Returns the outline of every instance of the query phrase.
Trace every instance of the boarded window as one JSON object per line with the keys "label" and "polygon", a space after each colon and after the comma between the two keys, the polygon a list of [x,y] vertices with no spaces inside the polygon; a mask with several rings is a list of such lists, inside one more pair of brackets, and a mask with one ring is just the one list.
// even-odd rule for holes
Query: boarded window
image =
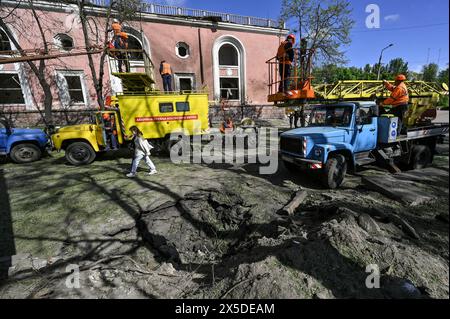
{"label": "boarded window", "polygon": [[20,83],[18,75],[13,73],[9,73],[5,74],[0,74],[0,104],[6,105],[7,104],[25,104],[25,103]]}
{"label": "boarded window", "polygon": [[166,113],[173,112],[173,104],[171,103],[160,103],[159,105],[159,109],[160,113]]}
{"label": "boarded window", "polygon": [[189,102],[176,102],[176,111],[179,112],[189,112],[190,110]]}

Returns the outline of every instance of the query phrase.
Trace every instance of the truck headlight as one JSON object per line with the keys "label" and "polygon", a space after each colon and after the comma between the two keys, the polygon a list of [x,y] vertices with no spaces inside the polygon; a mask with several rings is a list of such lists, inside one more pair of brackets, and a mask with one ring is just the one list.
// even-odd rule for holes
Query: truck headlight
{"label": "truck headlight", "polygon": [[316,157],[320,157],[322,154],[322,149],[318,148],[316,148],[314,152],[314,154]]}

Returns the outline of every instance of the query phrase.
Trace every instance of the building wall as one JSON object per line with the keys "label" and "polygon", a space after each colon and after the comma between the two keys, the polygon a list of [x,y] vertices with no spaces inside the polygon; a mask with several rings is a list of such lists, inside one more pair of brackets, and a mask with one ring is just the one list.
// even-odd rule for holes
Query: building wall
{"label": "building wall", "polygon": [[[264,28],[175,17],[164,17],[143,13],[141,21],[125,23],[131,36],[136,36],[148,52],[156,68],[155,72],[156,86],[162,89],[162,80],[158,73],[159,64],[163,59],[171,64],[174,73],[191,74],[195,76],[196,89],[205,88],[209,93],[211,104],[219,104],[218,75],[236,71],[226,68],[219,70],[217,53],[221,43],[229,42],[236,46],[240,54],[240,66],[242,99],[229,102],[230,105],[248,104],[253,105],[267,105],[267,90],[268,70],[265,61],[275,55],[280,39],[287,31],[270,28]],[[92,109],[97,107],[96,96],[87,57],[82,55],[74,57],[46,60],[46,76],[52,87],[54,109],[63,110]],[[59,7],[41,1],[37,7],[48,43],[53,43],[54,36],[59,33],[66,34],[73,38],[75,47],[84,47],[84,40],[74,7],[63,6]],[[10,69],[19,74],[27,105],[11,106],[3,105],[3,111],[15,113],[21,108],[28,111],[35,111],[42,108],[43,102],[42,90],[26,62],[0,66],[0,73]],[[44,47],[30,9],[20,7],[16,12],[21,20],[7,21],[24,50]],[[82,74],[83,89],[85,94],[86,104],[68,105],[63,103],[64,89],[60,89],[60,79],[57,75],[61,71],[74,71]],[[120,89],[120,80],[109,75],[110,69],[107,62],[105,66],[104,91],[106,96]],[[176,55],[177,42],[185,42],[189,47],[189,56],[185,59]],[[91,18],[99,28],[99,35],[103,35],[104,20],[100,11],[100,15]],[[99,67],[100,55],[93,55],[96,71]]]}

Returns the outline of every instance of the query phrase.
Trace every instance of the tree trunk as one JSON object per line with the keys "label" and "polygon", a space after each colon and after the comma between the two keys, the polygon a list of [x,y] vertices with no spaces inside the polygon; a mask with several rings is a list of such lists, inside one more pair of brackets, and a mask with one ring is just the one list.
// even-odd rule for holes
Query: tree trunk
{"label": "tree trunk", "polygon": [[[88,64],[91,71],[92,78],[97,97],[97,101],[101,110],[105,109],[104,108],[103,90],[102,85],[98,80],[94,62],[92,55],[88,54]],[[87,20],[84,9],[85,7],[85,0],[77,0],[77,2],[79,9],[80,20],[81,22],[84,39],[85,46],[88,51],[91,46],[89,39],[89,33],[87,27]]]}

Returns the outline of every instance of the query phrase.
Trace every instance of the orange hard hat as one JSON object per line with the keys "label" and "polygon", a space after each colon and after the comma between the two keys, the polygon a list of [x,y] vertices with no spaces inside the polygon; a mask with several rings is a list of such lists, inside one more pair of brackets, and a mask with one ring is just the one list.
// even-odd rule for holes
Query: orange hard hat
{"label": "orange hard hat", "polygon": [[287,39],[292,39],[294,42],[295,44],[295,35],[293,34],[289,34],[287,37]]}
{"label": "orange hard hat", "polygon": [[111,116],[107,113],[103,113],[102,115],[103,119],[109,119],[110,117]]}
{"label": "orange hard hat", "polygon": [[402,74],[400,74],[396,76],[395,80],[398,81],[404,81],[406,80],[406,76]]}

